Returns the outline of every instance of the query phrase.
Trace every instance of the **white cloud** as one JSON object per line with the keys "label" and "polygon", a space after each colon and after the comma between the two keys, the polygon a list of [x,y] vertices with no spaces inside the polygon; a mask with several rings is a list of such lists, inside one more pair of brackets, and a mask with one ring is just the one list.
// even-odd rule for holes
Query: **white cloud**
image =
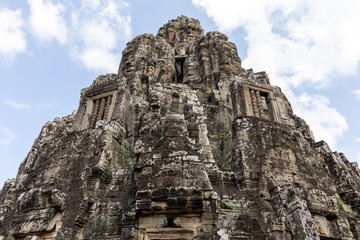
{"label": "white cloud", "polygon": [[99,0],[82,0],[81,2],[83,3],[81,4],[83,8],[97,9],[101,4],[101,1]]}
{"label": "white cloud", "polygon": [[358,90],[353,90],[352,93],[355,94],[360,100],[360,89],[356,89]]}
{"label": "white cloud", "polygon": [[8,99],[4,101],[5,103],[6,104],[14,109],[19,110],[35,110],[40,111],[45,109],[49,109],[54,110],[57,103],[57,101],[53,101],[52,103],[45,103],[37,104],[33,106],[27,104],[21,103]]}
{"label": "white cloud", "polygon": [[[261,0],[257,1],[233,0],[218,1],[214,0],[193,0],[194,4],[205,9],[208,16],[212,18],[222,31],[230,31],[242,26],[247,33],[248,49],[248,56],[244,61],[244,66],[256,68],[260,70],[267,69],[274,83],[278,85],[289,84],[293,86],[299,86],[306,81],[318,85],[324,85],[328,82],[328,78],[334,74],[354,74],[360,62],[360,29],[357,25],[360,21],[360,2],[351,0],[337,1],[327,1],[297,0],[293,1],[281,0],[273,1]],[[286,82],[284,78],[277,80],[279,76],[286,76]]]}
{"label": "white cloud", "polygon": [[296,0],[292,1],[282,0],[271,1],[265,0],[250,1],[240,0],[192,0],[193,4],[205,10],[206,14],[213,19],[221,31],[232,31],[237,28],[242,27],[246,34],[246,40],[248,44],[247,55],[243,62],[244,67],[253,68],[257,71],[267,70],[272,83],[281,87],[288,96],[294,108],[295,113],[306,119],[317,138],[325,139],[333,148],[338,139],[347,128],[346,119],[335,109],[330,107],[330,101],[322,96],[313,96],[309,95],[295,96],[293,89],[305,86],[309,86],[317,88],[325,86],[329,83],[329,79],[335,75],[341,76],[355,74],[359,66],[360,58],[360,29],[357,25],[360,21],[360,2],[351,0],[337,1],[328,1]]}
{"label": "white cloud", "polygon": [[67,29],[65,20],[63,14],[65,10],[64,5],[60,4],[55,4],[49,0],[28,0],[30,7],[31,13],[29,17],[29,22],[32,30],[35,35],[41,40],[46,42],[51,41],[54,39],[61,43],[65,43],[67,40]]}
{"label": "white cloud", "polygon": [[359,137],[355,139],[356,142],[360,142],[360,137]]}
{"label": "white cloud", "polygon": [[17,54],[26,51],[26,43],[25,34],[22,29],[24,24],[21,14],[21,10],[16,10],[14,11],[3,7],[0,11],[0,53],[3,57],[5,61],[11,61]]}
{"label": "white cloud", "polygon": [[[58,0],[28,0],[30,11],[26,29],[38,40],[45,42],[50,42],[55,40],[69,48],[70,54],[73,59],[79,62],[91,71],[112,72],[117,72],[118,64],[121,58],[121,52],[123,47],[130,38],[132,33],[131,24],[131,18],[127,11],[130,4],[123,0],[82,0],[80,6],[74,3],[67,1],[62,2]],[[26,41],[25,34],[22,28],[25,26],[20,10],[13,11],[6,8],[0,9],[0,60],[3,59],[5,63],[14,58],[17,54],[26,50]]]}
{"label": "white cloud", "polygon": [[348,125],[345,118],[333,108],[329,107],[330,103],[326,97],[319,95],[315,95],[311,96],[307,94],[303,94],[299,97],[295,97],[290,93],[290,102],[294,103],[294,111],[307,121],[307,122],[311,127],[311,129],[314,133],[316,140],[321,140],[325,139],[332,148],[336,147],[337,140],[342,137],[344,131],[348,129]]}
{"label": "white cloud", "polygon": [[0,125],[0,145],[4,145],[2,146],[8,147],[11,142],[15,139],[15,135],[10,131],[11,130],[5,127],[1,127]]}
{"label": "white cloud", "polygon": [[32,109],[32,107],[30,105],[19,103],[15,101],[11,100],[7,99],[9,100],[5,100],[5,103],[11,107],[18,110],[27,109]]}
{"label": "white cloud", "polygon": [[73,49],[73,57],[83,63],[88,69],[97,71],[116,72],[121,58],[120,42],[129,40],[131,33],[131,26],[130,28],[131,19],[129,15],[123,15],[119,13],[129,5],[123,1],[116,1],[110,0],[106,1],[88,0],[83,0],[81,12],[73,12],[72,17],[73,29],[79,33],[79,38],[77,40]]}
{"label": "white cloud", "polygon": [[52,103],[44,103],[38,104],[33,107],[33,109],[40,110],[38,111],[45,109],[55,110],[56,104],[59,103],[55,100],[55,101],[50,102]]}
{"label": "white cloud", "polygon": [[80,61],[89,69],[93,70],[97,70],[101,71],[101,70],[109,72],[116,72],[118,65],[119,60],[120,62],[119,56],[117,56],[110,51],[106,49],[88,48],[86,48],[77,56]]}

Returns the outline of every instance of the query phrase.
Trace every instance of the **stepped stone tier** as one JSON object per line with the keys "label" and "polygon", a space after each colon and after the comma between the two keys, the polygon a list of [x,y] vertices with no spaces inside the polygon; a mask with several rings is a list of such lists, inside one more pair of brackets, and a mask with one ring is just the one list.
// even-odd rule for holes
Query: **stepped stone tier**
{"label": "stepped stone tier", "polygon": [[91,86],[82,90],[78,110],[71,115],[46,123],[27,156],[21,164],[16,178],[6,182],[0,194],[0,240],[33,240],[48,239],[65,240],[82,239],[191,240],[263,239],[276,240],[341,240],[360,239],[360,173],[356,164],[349,162],[343,154],[332,151],[324,141],[316,142],[304,120],[294,115],[290,104],[279,87],[271,85],[266,73],[243,69],[235,46],[224,34],[217,32],[204,33],[198,20],[182,16],[160,27],[156,36],[149,34],[140,35],[128,43],[123,53],[118,73],[99,76]]}

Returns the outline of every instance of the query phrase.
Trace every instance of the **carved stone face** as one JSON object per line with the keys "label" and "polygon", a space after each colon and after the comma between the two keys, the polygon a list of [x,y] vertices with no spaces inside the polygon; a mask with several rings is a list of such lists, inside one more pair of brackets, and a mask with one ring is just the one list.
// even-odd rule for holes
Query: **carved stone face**
{"label": "carved stone face", "polygon": [[72,115],[47,123],[34,143],[31,152],[21,165],[16,180],[9,181],[0,194],[0,239],[96,239],[152,240],[233,239],[357,239],[360,234],[360,177],[359,173],[343,155],[334,152],[323,142],[316,143],[304,121],[293,115],[290,104],[279,88],[270,84],[266,73],[242,69],[235,45],[229,42],[225,34],[210,31],[205,36],[197,20],[182,16],[164,25],[156,37],[150,34],[140,35],[126,45],[118,73],[99,76],[90,87],[83,90],[78,111]]}

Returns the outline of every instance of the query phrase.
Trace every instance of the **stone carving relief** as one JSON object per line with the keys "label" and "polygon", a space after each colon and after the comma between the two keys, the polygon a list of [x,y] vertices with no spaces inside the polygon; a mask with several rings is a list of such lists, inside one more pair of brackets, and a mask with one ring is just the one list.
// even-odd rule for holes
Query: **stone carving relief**
{"label": "stone carving relief", "polygon": [[99,240],[103,239],[140,240],[234,240],[238,239],[267,240],[351,240],[360,239],[360,170],[342,154],[332,151],[325,142],[315,142],[308,125],[293,113],[290,103],[279,87],[271,85],[266,73],[243,69],[235,45],[221,32],[209,32],[205,36],[198,20],[182,16],[163,25],[156,36],[149,34],[140,35],[126,45],[117,74],[100,75],[89,87],[82,90],[79,107],[73,114],[46,124],[20,167],[16,178],[6,182],[0,193],[0,240]]}

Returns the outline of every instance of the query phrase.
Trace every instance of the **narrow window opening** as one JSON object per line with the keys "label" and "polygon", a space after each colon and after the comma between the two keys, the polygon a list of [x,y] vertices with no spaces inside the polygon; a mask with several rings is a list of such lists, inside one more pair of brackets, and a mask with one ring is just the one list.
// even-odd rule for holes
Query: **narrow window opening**
{"label": "narrow window opening", "polygon": [[172,218],[167,218],[167,227],[175,227],[174,223],[174,219]]}
{"label": "narrow window opening", "polygon": [[175,66],[177,81],[177,83],[181,83],[183,82],[184,68],[184,64],[185,58],[183,57],[176,57],[175,60]]}
{"label": "narrow window opening", "polygon": [[259,94],[260,96],[262,108],[263,113],[263,117],[267,119],[272,120],[271,104],[269,96],[270,95],[266,92],[258,92],[261,94]]}

